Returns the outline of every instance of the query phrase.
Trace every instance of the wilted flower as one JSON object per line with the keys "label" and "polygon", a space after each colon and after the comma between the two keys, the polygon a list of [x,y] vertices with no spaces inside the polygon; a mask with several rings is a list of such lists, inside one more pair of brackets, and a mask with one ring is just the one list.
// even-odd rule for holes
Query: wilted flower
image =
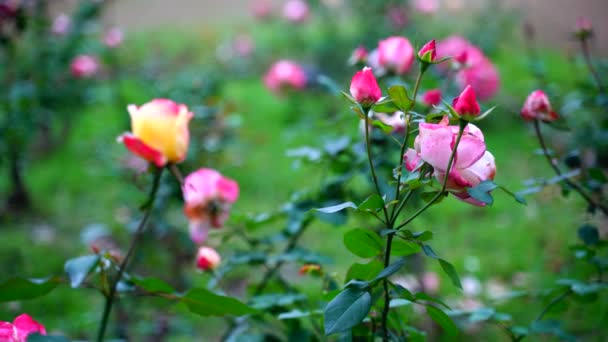
{"label": "wilted flower", "polygon": [[288,0],[285,4],[283,8],[283,17],[287,20],[294,23],[301,23],[306,21],[309,17],[310,11],[308,3],[304,0]]}
{"label": "wilted flower", "polygon": [[62,36],[68,33],[69,30],[71,25],[71,20],[69,16],[64,13],[60,13],[62,14],[57,15],[53,21],[51,32],[56,35]]}
{"label": "wilted flower", "polygon": [[403,74],[407,72],[413,63],[415,56],[413,47],[406,37],[393,36],[379,42],[378,49],[378,61],[380,66],[389,71],[391,71],[397,74]]}
{"label": "wilted flower", "polygon": [[295,62],[288,60],[280,60],[272,65],[265,75],[264,78],[264,83],[268,89],[276,93],[280,93],[284,88],[299,89],[305,88],[307,84],[307,77],[305,72],[301,66]]}
{"label": "wilted flower", "polygon": [[88,55],[80,55],[73,59],[70,67],[72,75],[77,78],[89,78],[95,75],[99,70],[99,64],[95,56]]}
{"label": "wilted flower", "polygon": [[522,118],[529,121],[534,120],[541,120],[547,122],[555,121],[559,118],[558,114],[552,110],[552,107],[546,94],[541,90],[535,90],[528,96],[522,108],[520,113]]}
{"label": "wilted flower", "polygon": [[202,168],[188,175],[185,179],[182,191],[185,203],[184,208],[184,212],[190,223],[189,227],[191,238],[196,243],[201,245],[206,239],[210,228],[221,228],[228,217],[232,205],[237,199],[239,195],[239,185],[234,181],[225,177],[218,172],[212,169]]}
{"label": "wilted flower", "polygon": [[203,271],[213,270],[219,265],[221,261],[221,257],[214,248],[202,246],[198,250],[196,258],[196,264],[197,268]]}
{"label": "wilted flower", "polygon": [[103,38],[103,41],[106,46],[110,48],[115,48],[121,45],[123,41],[124,37],[124,33],[123,32],[120,28],[114,27],[106,31],[106,32]]}
{"label": "wilted flower", "polygon": [[350,92],[354,99],[358,102],[365,108],[370,107],[378,101],[382,95],[381,89],[379,87],[375,77],[370,67],[364,67],[362,71],[358,71],[352,78],[350,86]]}
{"label": "wilted flower", "polygon": [[132,132],[121,135],[119,139],[131,152],[153,163],[158,167],[162,167],[169,163],[179,163],[185,159],[189,143],[189,134],[188,125],[193,115],[185,105],[176,103],[167,99],[155,99],[139,107],[135,105],[129,105],[128,110],[131,117]]}
{"label": "wilted flower", "polygon": [[15,319],[12,323],[0,321],[0,341],[5,342],[26,342],[28,335],[35,333],[46,335],[46,330],[44,326],[31,318],[28,314],[22,314],[15,318]]}

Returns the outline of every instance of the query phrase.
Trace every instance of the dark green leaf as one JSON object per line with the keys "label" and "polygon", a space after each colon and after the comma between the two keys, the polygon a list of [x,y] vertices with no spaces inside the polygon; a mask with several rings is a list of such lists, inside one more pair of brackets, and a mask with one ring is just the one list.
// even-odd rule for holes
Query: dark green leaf
{"label": "dark green leaf", "polygon": [[422,232],[416,232],[412,234],[414,238],[420,241],[428,241],[432,239],[434,234],[430,231],[424,231]]}
{"label": "dark green leaf", "polygon": [[578,236],[585,244],[590,246],[597,245],[599,241],[599,234],[598,229],[594,226],[587,224],[585,224],[578,229]]}
{"label": "dark green leaf", "polygon": [[324,311],[324,318],[325,334],[328,335],[348,330],[357,325],[367,316],[371,307],[371,295],[367,291],[354,288],[346,288],[327,305]]}
{"label": "dark green leaf", "polygon": [[320,315],[323,313],[321,310],[309,311],[303,311],[296,309],[291,311],[282,313],[278,315],[278,319],[281,320],[296,319],[308,317],[313,316]]}
{"label": "dark green leaf", "polygon": [[201,316],[220,316],[231,315],[240,316],[257,312],[256,310],[231,297],[217,295],[207,290],[200,288],[194,288],[185,293],[187,294],[180,299],[188,308],[192,312]]}
{"label": "dark green leaf", "polygon": [[410,106],[411,106],[413,101],[408,97],[407,91],[405,87],[400,85],[394,85],[389,88],[388,91],[390,97],[393,102],[401,111],[405,111],[409,110]]}
{"label": "dark green leaf", "polygon": [[450,317],[441,310],[431,305],[426,306],[426,310],[430,317],[438,324],[443,328],[447,335],[453,338],[458,334],[458,329],[457,327]]}
{"label": "dark green leaf", "polygon": [[17,277],[8,280],[0,284],[0,302],[5,302],[21,300],[27,300],[37,298],[46,295],[56,287],[62,281],[57,277],[52,277],[44,279],[28,279]]}
{"label": "dark green leaf", "polygon": [[370,280],[377,276],[383,269],[383,264],[378,260],[375,259],[370,262],[366,264],[354,263],[349,269],[346,276],[345,282],[355,279],[364,280]]}
{"label": "dark green leaf", "polygon": [[60,336],[45,335],[41,335],[37,333],[35,333],[27,336],[27,342],[68,342],[70,341],[66,337]]}
{"label": "dark green leaf", "polygon": [[440,194],[440,191],[425,191],[420,194],[420,198],[425,202],[427,203],[431,201],[439,194]]}
{"label": "dark green leaf", "polygon": [[88,255],[71,259],[66,262],[64,268],[70,279],[70,284],[73,289],[79,287],[86,278],[90,272],[92,272],[98,264],[100,259],[100,255]]}
{"label": "dark green leaf", "polygon": [[345,202],[345,203],[323,208],[318,208],[312,209],[323,213],[335,213],[347,208],[357,209],[357,206],[352,202]]}
{"label": "dark green leaf", "polygon": [[133,284],[143,289],[148,292],[153,293],[174,293],[175,289],[164,281],[160,279],[156,278],[145,278],[134,276],[130,280]]}
{"label": "dark green leaf", "polygon": [[489,192],[499,187],[494,182],[490,180],[485,180],[487,181],[483,181],[476,186],[471,188],[467,188],[467,191],[470,196],[479,201],[489,205],[493,204],[493,199]]}
{"label": "dark green leaf", "polygon": [[439,304],[446,308],[447,310],[451,310],[451,309],[447,304],[442,301],[423,292],[417,292],[414,298],[417,302],[419,300],[423,300]]}
{"label": "dark green leaf", "polygon": [[439,259],[439,258],[433,250],[429,245],[423,244],[422,247],[423,252],[429,257],[433,258],[434,259]]}
{"label": "dark green leaf", "polygon": [[417,253],[421,251],[421,247],[417,244],[413,242],[401,240],[394,240],[392,246],[391,251],[392,249],[392,254],[396,256],[406,256],[411,255]]}
{"label": "dark green leaf", "polygon": [[380,280],[390,276],[397,272],[405,265],[406,261],[406,260],[402,258],[395,262],[391,264],[379,273],[374,280]]}
{"label": "dark green leaf", "polygon": [[456,271],[456,270],[452,264],[443,259],[438,259],[440,265],[444,271],[450,278],[455,286],[461,289],[462,289],[462,286],[458,275]]}
{"label": "dark green leaf", "polygon": [[370,230],[358,228],[347,232],[344,236],[344,243],[348,250],[357,256],[364,258],[370,258],[382,253],[383,241],[376,233]]}
{"label": "dark green leaf", "polygon": [[362,202],[358,207],[359,210],[362,210],[367,211],[365,210],[376,211],[381,209],[385,206],[384,201],[378,194],[374,194]]}

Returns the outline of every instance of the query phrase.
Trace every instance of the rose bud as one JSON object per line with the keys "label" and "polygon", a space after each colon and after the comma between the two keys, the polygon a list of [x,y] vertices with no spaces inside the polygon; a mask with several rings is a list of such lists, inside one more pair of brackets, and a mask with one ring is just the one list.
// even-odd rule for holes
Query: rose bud
{"label": "rose bud", "polygon": [[203,246],[198,249],[196,260],[196,264],[197,268],[203,271],[213,270],[220,264],[221,260],[220,256],[215,249],[208,247]]}
{"label": "rose bud", "polygon": [[419,56],[420,60],[426,63],[431,63],[435,61],[437,56],[436,51],[436,43],[434,39],[425,44],[420,50],[418,53],[418,58]]}
{"label": "rose bud", "polygon": [[422,96],[422,101],[425,105],[430,107],[438,105],[441,103],[442,95],[441,90],[439,89],[433,89],[425,92]]}
{"label": "rose bud", "polygon": [[214,228],[221,228],[228,217],[232,205],[237,199],[239,195],[239,187],[237,182],[225,177],[215,170],[203,168],[192,173],[185,178],[183,189],[184,205],[184,212],[189,221],[189,227],[191,238],[196,244],[202,244],[207,238],[209,229]]}
{"label": "rose bud", "polygon": [[93,76],[98,72],[99,68],[99,64],[95,56],[87,55],[80,55],[73,59],[70,67],[72,75],[77,78],[89,78]]}
{"label": "rose bud", "polygon": [[557,113],[552,110],[552,107],[546,94],[541,90],[535,90],[528,96],[524,104],[520,113],[522,118],[527,121],[538,120],[549,122],[557,120],[559,117]]}
{"label": "rose bud", "polygon": [[17,317],[16,317],[13,323],[0,321],[0,341],[5,342],[26,342],[29,335],[34,334],[47,335],[46,330],[44,326],[31,318],[28,314],[23,314]]}
{"label": "rose bud", "polygon": [[306,1],[302,0],[288,0],[285,4],[283,8],[283,17],[287,20],[293,23],[302,23],[306,21],[309,17],[310,11],[309,7]]}
{"label": "rose bud", "polygon": [[396,74],[403,74],[407,72],[411,66],[414,60],[414,50],[408,39],[404,37],[393,36],[379,42],[378,50],[379,56],[379,63],[381,67]]}
{"label": "rose bud", "polygon": [[371,68],[365,66],[362,71],[357,72],[352,78],[350,88],[350,92],[354,99],[365,108],[369,108],[381,98],[382,94]]}
{"label": "rose bud", "polygon": [[362,46],[358,46],[353,52],[350,58],[349,59],[349,65],[365,64],[367,60],[368,54],[367,50]]}
{"label": "rose bud", "polygon": [[480,112],[480,107],[476,99],[475,93],[473,89],[469,84],[460,95],[454,99],[452,105],[455,111],[462,117],[466,120],[479,116]]}
{"label": "rose bud", "polygon": [[279,95],[285,88],[298,90],[306,88],[307,83],[307,76],[303,68],[298,64],[289,60],[280,60],[272,65],[265,75],[264,78],[264,83],[268,89]]}
{"label": "rose bud", "polygon": [[129,105],[128,110],[131,117],[132,132],[121,135],[118,140],[124,144],[132,153],[160,167],[164,166],[168,163],[179,163],[185,159],[189,143],[189,134],[188,125],[193,115],[185,105],[176,103],[167,99],[155,99],[139,107],[135,105]]}
{"label": "rose bud", "polygon": [[575,35],[580,39],[584,39],[582,40],[589,38],[593,35],[593,29],[591,21],[588,17],[582,16],[577,19],[575,29]]}
{"label": "rose bud", "polygon": [[53,34],[60,36],[62,36],[66,35],[69,31],[71,24],[71,18],[67,15],[64,13],[62,13],[57,16],[54,18],[51,30]]}
{"label": "rose bud", "polygon": [[121,45],[123,41],[124,37],[124,33],[123,32],[120,28],[115,27],[110,29],[104,34],[103,41],[106,47],[111,48],[115,48]]}

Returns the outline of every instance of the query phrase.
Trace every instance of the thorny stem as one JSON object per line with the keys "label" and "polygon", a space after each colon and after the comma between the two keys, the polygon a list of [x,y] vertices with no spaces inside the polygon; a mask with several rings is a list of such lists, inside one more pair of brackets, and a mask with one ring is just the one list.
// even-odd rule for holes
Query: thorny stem
{"label": "thorny stem", "polygon": [[[564,179],[565,183],[577,192],[587,201],[589,205],[599,208],[604,214],[608,215],[608,206],[601,203],[593,198],[578,184],[568,179]],[[551,167],[558,176],[561,177],[562,173],[558,166],[553,159],[550,154],[548,150],[540,129],[540,124],[539,120],[535,120],[534,123],[535,132],[544,155]]]}
{"label": "thorny stem", "polygon": [[128,251],[119,267],[116,277],[110,286],[109,293],[107,294],[101,323],[98,334],[97,341],[102,342],[103,341],[108,322],[109,317],[116,294],[118,285],[124,273],[137,244],[143,233],[149,219],[160,183],[163,168],[156,168],[155,171],[152,188],[148,198],[142,209],[144,210],[144,215],[131,241]]}
{"label": "thorny stem", "polygon": [[584,38],[586,39],[581,39],[581,46],[583,54],[587,67],[594,78],[600,92],[606,94],[606,89],[599,74],[595,68],[592,62],[591,55],[588,42],[588,39]]}

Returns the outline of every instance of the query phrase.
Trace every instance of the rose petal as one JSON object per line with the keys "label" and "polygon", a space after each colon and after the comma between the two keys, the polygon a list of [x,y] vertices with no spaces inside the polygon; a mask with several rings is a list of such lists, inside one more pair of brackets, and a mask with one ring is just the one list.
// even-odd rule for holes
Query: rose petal
{"label": "rose petal", "polygon": [[157,167],[162,167],[167,164],[167,159],[162,153],[147,145],[139,139],[130,133],[126,133],[119,137],[119,142],[122,142],[131,152],[140,157],[154,163]]}

